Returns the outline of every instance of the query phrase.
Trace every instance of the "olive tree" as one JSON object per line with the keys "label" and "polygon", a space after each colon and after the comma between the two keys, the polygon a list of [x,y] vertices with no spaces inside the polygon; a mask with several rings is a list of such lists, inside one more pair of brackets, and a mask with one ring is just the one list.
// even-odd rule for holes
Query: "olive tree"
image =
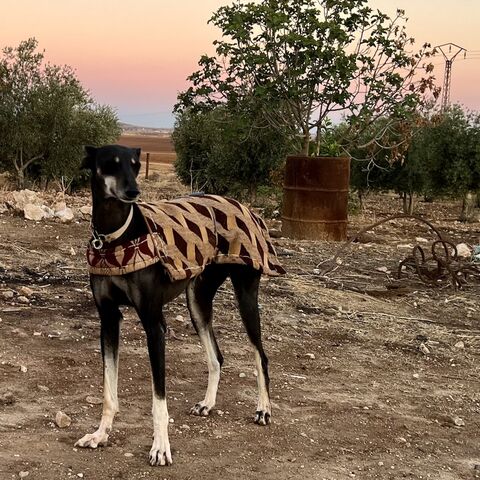
{"label": "olive tree", "polygon": [[82,144],[98,144],[113,141],[119,136],[120,130],[115,112],[108,106],[97,105],[81,84],[71,67],[54,65],[45,62],[44,53],[37,51],[38,42],[32,38],[20,43],[16,48],[6,47],[0,60],[0,167],[15,174],[19,187],[24,187],[27,175],[46,178],[74,177],[77,173],[82,156]]}
{"label": "olive tree", "polygon": [[187,109],[177,116],[173,137],[177,158],[175,166],[177,174],[183,183],[190,185],[191,190],[200,190],[220,194],[232,194],[238,197],[244,197],[251,201],[255,200],[259,186],[270,185],[273,172],[283,164],[285,156],[289,149],[288,139],[287,135],[279,135],[267,125],[262,125],[262,120],[254,109],[254,105],[245,102],[233,109],[219,106],[209,111],[200,112]]}
{"label": "olive tree", "polygon": [[471,220],[476,203],[476,198],[480,183],[480,114],[463,110],[460,106],[456,105],[439,115],[435,116],[430,123],[423,127],[415,137],[408,154],[420,167],[425,181],[424,193],[436,196],[440,195],[463,199],[462,211],[459,218],[463,221]]}

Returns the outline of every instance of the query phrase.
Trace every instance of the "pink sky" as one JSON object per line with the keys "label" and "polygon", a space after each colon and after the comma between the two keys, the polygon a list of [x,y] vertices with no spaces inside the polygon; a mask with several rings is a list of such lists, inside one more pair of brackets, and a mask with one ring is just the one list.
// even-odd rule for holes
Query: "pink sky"
{"label": "pink sky", "polygon": [[[80,1],[50,0],[20,0],[0,3],[2,26],[0,33],[0,46],[14,46],[24,39],[35,36],[46,53],[47,59],[54,63],[68,64],[75,68],[79,77],[98,102],[110,104],[116,108],[122,121],[146,126],[169,127],[173,125],[172,108],[178,92],[187,86],[185,78],[196,69],[196,63],[201,54],[213,52],[212,41],[220,35],[213,26],[206,24],[212,12],[229,0],[115,0],[84,0]],[[371,5],[391,14],[398,8],[405,9],[410,19],[408,33],[417,39],[418,45],[429,40],[433,45],[449,42],[457,43],[471,52],[466,60],[460,59],[454,63],[451,100],[480,111],[480,40],[478,34],[480,11],[480,0],[431,0],[370,0]],[[439,58],[433,61],[437,66],[436,74],[440,84],[443,77],[443,60]]]}

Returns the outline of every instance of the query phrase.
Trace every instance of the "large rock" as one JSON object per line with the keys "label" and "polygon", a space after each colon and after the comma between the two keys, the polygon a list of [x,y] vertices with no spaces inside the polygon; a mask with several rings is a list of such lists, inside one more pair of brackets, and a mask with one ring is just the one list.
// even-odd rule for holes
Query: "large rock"
{"label": "large rock", "polygon": [[54,212],[52,209],[45,205],[42,205],[41,207],[44,213],[44,218],[53,218],[54,216]]}
{"label": "large rock", "polygon": [[20,212],[23,212],[26,205],[29,204],[38,205],[41,203],[37,194],[33,191],[26,189],[25,190],[17,191],[12,192],[13,201],[12,205],[14,209]]}
{"label": "large rock", "polygon": [[43,219],[46,215],[46,214],[42,207],[38,205],[27,203],[24,207],[23,212],[26,219],[30,220],[39,221]]}
{"label": "large rock", "polygon": [[58,201],[53,205],[53,209],[55,213],[65,210],[67,207],[66,202],[64,201]]}
{"label": "large rock", "polygon": [[74,219],[74,215],[72,209],[68,207],[66,207],[63,209],[55,212],[55,217],[59,218],[63,223],[67,223],[72,221]]}

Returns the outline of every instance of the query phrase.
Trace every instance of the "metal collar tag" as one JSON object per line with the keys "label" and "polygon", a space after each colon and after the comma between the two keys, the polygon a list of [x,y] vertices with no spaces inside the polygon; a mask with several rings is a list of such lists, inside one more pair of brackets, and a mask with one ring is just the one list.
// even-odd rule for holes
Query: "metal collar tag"
{"label": "metal collar tag", "polygon": [[124,234],[131,222],[133,217],[133,206],[131,206],[129,214],[124,224],[120,228],[113,232],[109,234],[99,234],[93,227],[93,223],[91,226],[93,239],[91,240],[91,244],[94,249],[98,250],[102,249],[105,242],[109,243],[120,238]]}

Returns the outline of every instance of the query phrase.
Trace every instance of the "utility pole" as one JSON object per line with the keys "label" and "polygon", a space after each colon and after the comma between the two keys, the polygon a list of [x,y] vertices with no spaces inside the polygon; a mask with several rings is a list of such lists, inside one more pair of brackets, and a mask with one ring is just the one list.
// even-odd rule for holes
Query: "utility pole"
{"label": "utility pole", "polygon": [[458,55],[462,52],[464,52],[464,56],[466,56],[466,49],[453,43],[447,43],[434,47],[442,53],[445,59],[445,70],[444,81],[442,91],[442,103],[441,108],[443,112],[448,107],[450,103],[450,98],[451,76],[452,66],[453,62]]}

